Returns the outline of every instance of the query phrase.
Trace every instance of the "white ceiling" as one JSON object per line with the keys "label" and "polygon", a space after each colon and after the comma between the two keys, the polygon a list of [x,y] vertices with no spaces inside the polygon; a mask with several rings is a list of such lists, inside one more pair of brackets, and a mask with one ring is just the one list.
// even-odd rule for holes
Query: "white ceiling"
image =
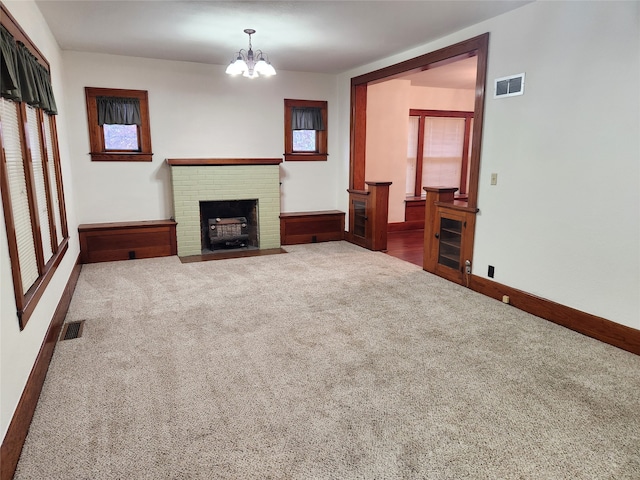
{"label": "white ceiling", "polygon": [[242,31],[247,27],[257,30],[252,39],[254,50],[263,49],[277,70],[288,70],[336,74],[420,45],[484,20],[517,8],[533,0],[477,0],[437,1],[425,0],[403,1],[214,1],[166,0],[130,1],[79,0],[72,1],[37,0],[38,5],[62,49],[224,65],[228,64],[235,52],[248,46],[248,36]]}

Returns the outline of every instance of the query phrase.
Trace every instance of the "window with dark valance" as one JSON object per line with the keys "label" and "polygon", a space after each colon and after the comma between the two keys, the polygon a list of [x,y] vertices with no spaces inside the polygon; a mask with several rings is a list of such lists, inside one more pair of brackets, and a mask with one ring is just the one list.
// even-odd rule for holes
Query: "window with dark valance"
{"label": "window with dark valance", "polygon": [[50,115],[57,115],[57,109],[51,85],[50,76],[46,68],[40,64],[36,58],[22,42],[16,42],[12,35],[2,26],[0,32],[0,44],[1,56],[0,81],[1,89],[0,94],[4,98],[18,102],[24,102],[33,107],[40,108]]}
{"label": "window with dark valance", "polygon": [[89,87],[85,87],[87,114],[91,150],[90,154],[93,161],[152,161],[151,139],[148,104],[148,92],[144,90],[135,90]]}
{"label": "window with dark valance", "polygon": [[286,161],[326,161],[328,156],[327,149],[327,101],[297,100],[285,99],[285,150],[284,157]]}
{"label": "window with dark valance", "polygon": [[48,63],[0,2],[0,117],[2,121],[0,176],[2,203],[15,297],[17,315],[21,329],[25,327],[68,248],[68,231],[58,144],[56,122],[57,108],[52,89]]}

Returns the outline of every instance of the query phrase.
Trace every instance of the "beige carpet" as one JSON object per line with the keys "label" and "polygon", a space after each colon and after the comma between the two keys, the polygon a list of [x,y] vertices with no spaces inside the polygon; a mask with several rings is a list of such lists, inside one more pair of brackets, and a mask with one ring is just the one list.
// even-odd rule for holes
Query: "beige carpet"
{"label": "beige carpet", "polygon": [[88,265],[83,268],[67,321],[86,320],[82,338],[58,343],[15,479],[607,479],[640,479],[640,358],[535,317],[424,272],[419,267],[342,242],[287,247],[288,254],[182,265],[176,257]]}

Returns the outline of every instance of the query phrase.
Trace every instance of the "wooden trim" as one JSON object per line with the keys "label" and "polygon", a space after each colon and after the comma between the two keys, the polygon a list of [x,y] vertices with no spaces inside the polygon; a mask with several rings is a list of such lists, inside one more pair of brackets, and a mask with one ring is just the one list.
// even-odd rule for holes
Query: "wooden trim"
{"label": "wooden trim", "polygon": [[122,152],[115,153],[90,152],[91,158],[92,161],[127,162],[151,162],[153,154],[152,153],[148,153],[130,152],[126,153]]}
{"label": "wooden trim", "polygon": [[80,274],[81,268],[78,258],[68,280],[64,291],[59,301],[28,379],[1,446],[0,451],[0,479],[9,480],[13,477],[30,425],[49,366],[58,337]]}
{"label": "wooden trim", "polygon": [[[29,205],[32,234],[35,250],[39,278],[44,273],[44,258],[39,213],[37,206],[36,187],[33,169],[33,159],[29,131],[29,124],[27,114],[27,104],[21,101],[18,105],[19,119],[21,126],[22,157],[26,184],[27,196]],[[41,144],[43,139],[39,138]],[[39,130],[37,124],[35,127]]]}
{"label": "wooden trim", "polygon": [[396,222],[387,224],[387,232],[394,232],[416,230],[422,230],[425,224],[424,220],[412,220],[414,221]]}
{"label": "wooden trim", "polygon": [[55,159],[49,159],[46,142],[46,135],[44,123],[46,121],[44,112],[40,109],[38,109],[37,114],[39,133],[41,140],[41,156],[43,168],[43,174],[48,215],[49,233],[49,239],[52,252],[56,252],[58,248],[57,241],[55,218],[53,211],[54,206],[51,191],[51,183],[49,167],[49,162],[53,162]]}
{"label": "wooden trim", "polygon": [[60,218],[62,229],[62,238],[68,238],[69,236],[66,211],[66,206],[62,178],[62,174],[58,141],[56,117],[52,115],[49,118],[51,130],[52,143],[52,147],[54,154],[54,164],[56,175],[56,182],[58,193],[58,197]]}
{"label": "wooden trim", "polygon": [[[149,109],[148,104],[148,92],[144,90],[116,89],[111,88],[85,87],[85,94],[90,143],[90,153],[92,161],[152,161],[152,152]],[[141,125],[138,126],[138,133],[139,151],[129,151],[123,152],[106,150],[103,129],[98,123],[97,96],[109,96],[125,98],[135,98],[139,100],[140,106]]]}
{"label": "wooden trim", "polygon": [[364,179],[365,165],[366,125],[366,93],[367,83],[388,79],[401,74],[421,71],[431,65],[449,61],[457,57],[461,58],[478,55],[475,95],[473,132],[471,150],[470,171],[468,189],[468,204],[475,209],[477,205],[478,185],[482,139],[482,133],[485,97],[489,33],[481,35],[438,50],[356,77],[351,78],[351,146],[350,169],[350,188],[364,188],[355,181],[361,177]]}
{"label": "wooden trim", "polygon": [[424,140],[425,118],[424,116],[419,116],[416,156],[416,164],[414,180],[414,196],[421,196],[422,183],[424,160]]}
{"label": "wooden trim", "polygon": [[[283,154],[285,161],[327,161],[328,157],[328,102],[321,100],[284,99],[284,139],[285,153]],[[293,107],[301,107],[320,108],[322,117],[326,130],[316,131],[316,152],[297,152],[293,150],[292,111]]]}
{"label": "wooden trim", "polygon": [[284,153],[283,156],[285,161],[328,161],[328,154],[306,153]]}
{"label": "wooden trim", "polygon": [[86,224],[82,224],[78,226],[78,233],[88,232],[112,230],[116,229],[119,230],[143,228],[150,228],[160,226],[174,226],[178,224],[173,220],[151,220],[147,221],[116,222]]}
{"label": "wooden trim", "polygon": [[278,165],[282,163],[282,158],[200,158],[202,159],[195,158],[193,159],[166,159],[167,163],[171,166],[222,166],[245,165]]}
{"label": "wooden trim", "polygon": [[50,66],[44,55],[42,53],[31,40],[5,6],[1,1],[0,3],[0,9],[1,13],[0,17],[1,23],[16,40],[21,42],[27,46],[31,52],[37,58],[38,62],[42,64],[49,73],[50,71]]}
{"label": "wooden trim", "polygon": [[352,85],[351,92],[351,98],[350,165],[350,170],[349,189],[356,190],[364,190],[365,186],[366,144],[366,123],[367,101],[367,84],[362,85]]}
{"label": "wooden trim", "polygon": [[408,60],[386,67],[352,78],[351,85],[360,85],[405,73],[413,71],[422,71],[425,66],[443,61],[459,56],[464,55],[468,56],[470,52],[481,49],[488,38],[488,32],[478,36]]}
{"label": "wooden trim", "polygon": [[614,322],[531,294],[476,275],[471,275],[469,286],[472,290],[501,301],[504,295],[508,295],[510,305],[547,320],[603,342],[640,356],[640,330],[625,326]]}
{"label": "wooden trim", "polygon": [[434,110],[410,109],[409,116],[434,117],[462,118],[474,118],[474,112],[464,111],[435,110]]}
{"label": "wooden trim", "polygon": [[17,313],[19,318],[20,330],[24,329],[31,315],[35,309],[39,300],[42,296],[54,273],[68,249],[68,238],[65,238],[58,248],[58,250],[49,261],[45,267],[45,272],[24,295],[24,299],[22,303],[22,308],[18,308]]}

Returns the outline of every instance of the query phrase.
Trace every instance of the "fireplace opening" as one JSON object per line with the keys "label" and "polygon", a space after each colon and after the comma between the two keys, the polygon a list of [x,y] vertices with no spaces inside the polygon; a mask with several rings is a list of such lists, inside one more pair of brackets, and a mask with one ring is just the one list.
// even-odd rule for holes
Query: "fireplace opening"
{"label": "fireplace opening", "polygon": [[201,241],[202,253],[214,253],[231,249],[241,249],[250,250],[259,248],[258,209],[258,202],[256,198],[251,200],[201,201],[200,206]]}

